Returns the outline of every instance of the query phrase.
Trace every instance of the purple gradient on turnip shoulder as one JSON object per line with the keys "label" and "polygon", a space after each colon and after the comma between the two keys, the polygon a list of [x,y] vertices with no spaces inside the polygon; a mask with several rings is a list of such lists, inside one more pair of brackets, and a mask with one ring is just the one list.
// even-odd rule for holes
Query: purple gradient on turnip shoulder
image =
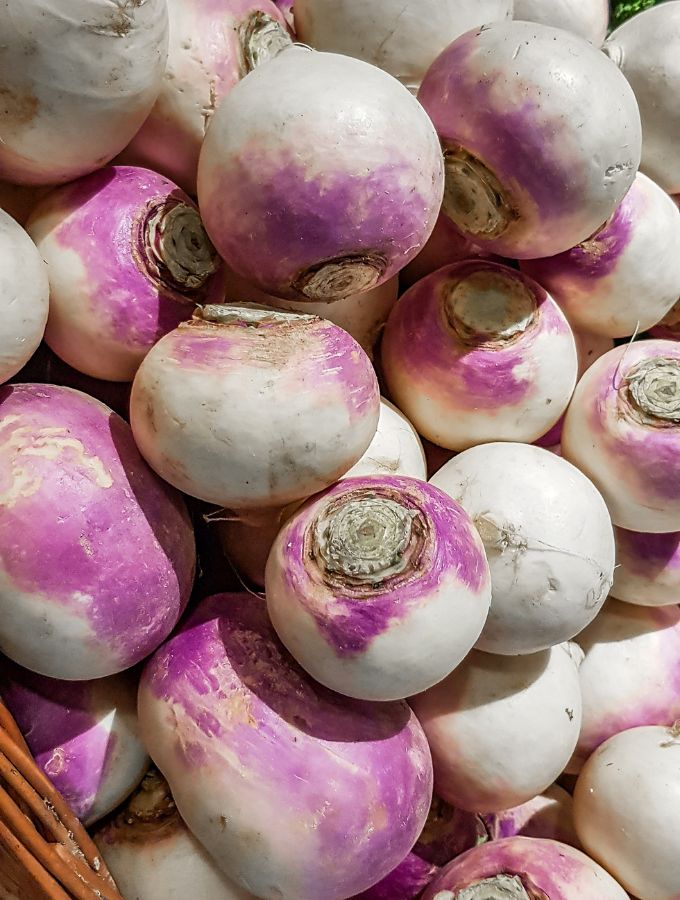
{"label": "purple gradient on turnip shoulder", "polygon": [[[635,575],[652,579],[665,571],[674,570],[680,575],[680,532],[660,533],[635,532],[621,528],[615,528],[618,562]],[[676,601],[680,604],[680,592]]]}

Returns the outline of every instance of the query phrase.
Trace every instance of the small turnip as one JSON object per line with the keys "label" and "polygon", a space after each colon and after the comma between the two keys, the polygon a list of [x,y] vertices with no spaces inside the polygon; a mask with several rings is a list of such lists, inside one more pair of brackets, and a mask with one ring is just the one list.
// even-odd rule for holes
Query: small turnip
{"label": "small turnip", "polygon": [[570,31],[588,40],[599,48],[606,37],[609,21],[609,0],[547,0],[514,0],[513,19],[541,23]]}
{"label": "small turnip", "polygon": [[611,591],[611,595],[625,602],[647,606],[665,606],[678,604],[680,600],[680,532],[658,533],[644,533],[615,528],[617,565],[614,574],[614,581]]}

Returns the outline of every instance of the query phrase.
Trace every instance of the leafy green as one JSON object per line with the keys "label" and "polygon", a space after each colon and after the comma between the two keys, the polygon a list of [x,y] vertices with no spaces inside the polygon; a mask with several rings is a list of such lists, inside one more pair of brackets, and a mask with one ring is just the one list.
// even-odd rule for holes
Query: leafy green
{"label": "leafy green", "polygon": [[636,14],[642,11],[665,1],[663,0],[612,0],[611,5],[611,12],[610,25],[612,29],[619,25]]}

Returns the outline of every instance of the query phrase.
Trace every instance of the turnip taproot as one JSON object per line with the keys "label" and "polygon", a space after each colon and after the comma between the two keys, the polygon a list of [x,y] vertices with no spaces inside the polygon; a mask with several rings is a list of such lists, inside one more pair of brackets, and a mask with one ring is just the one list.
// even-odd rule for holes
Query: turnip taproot
{"label": "turnip taproot", "polygon": [[168,46],[168,14],[165,0],[114,0],[60,0],[59,4],[42,0],[5,0],[0,6],[0,85],[0,134],[0,178],[24,184],[55,184],[71,180],[103,166],[125,147],[149,114],[160,91]]}
{"label": "turnip taproot", "polygon": [[610,517],[602,497],[590,481],[575,467],[550,451],[530,445],[513,443],[492,443],[465,450],[443,466],[430,481],[445,491],[470,514],[484,542],[492,578],[492,599],[490,613],[477,646],[489,652],[505,654],[530,653],[572,638],[596,616],[608,593],[614,574],[614,536]]}
{"label": "turnip taproot", "polygon": [[47,344],[70,366],[92,377],[116,381],[131,381],[142,359],[159,338],[193,315],[194,304],[221,300],[221,286],[216,274],[219,267],[217,255],[206,235],[195,204],[173,182],[144,168],[109,166],[50,192],[34,209],[26,227],[47,264],[50,287],[50,312],[45,337]]}
{"label": "turnip taproot", "polygon": [[644,533],[615,528],[617,562],[611,594],[622,601],[645,606],[665,606],[678,604],[680,600],[680,532],[658,533]]}
{"label": "turnip taproot", "polygon": [[541,23],[570,31],[588,40],[599,48],[606,37],[609,21],[609,0],[514,0],[513,9],[513,19]]}
{"label": "turnip taproot", "polygon": [[105,816],[126,799],[140,782],[149,764],[149,759],[138,732],[136,709],[137,674],[127,672],[91,681],[69,682],[44,677],[23,669],[0,657],[0,695],[19,726],[37,763],[85,825],[90,826]]}
{"label": "turnip taproot", "polygon": [[577,742],[581,720],[581,699],[578,674],[578,649],[563,643],[540,653],[517,656],[499,656],[473,650],[452,673],[433,687],[409,701],[423,727],[432,752],[436,793],[450,804],[473,812],[488,813],[507,809],[530,800],[553,783],[568,761]]}
{"label": "turnip taproot", "polygon": [[144,358],[133,383],[130,405],[131,424],[139,450],[159,475],[186,493],[224,507],[239,509],[281,506],[307,497],[332,483],[360,459],[376,433],[380,410],[378,382],[367,356],[350,335],[332,323],[314,316],[245,305],[205,306],[195,317],[161,339]]}
{"label": "turnip taproot", "polygon": [[398,700],[431,687],[455,668],[476,643],[488,613],[491,589],[489,572],[483,545],[468,515],[442,491],[417,479],[381,475],[349,478],[310,500],[290,517],[275,539],[266,567],[265,586],[268,610],[276,632],[293,656],[317,681],[340,693],[367,700]]}
{"label": "turnip taproot", "polygon": [[83,680],[103,677],[133,666],[154,650],[174,627],[188,600],[194,573],[195,553],[192,529],[181,497],[152,473],[138,453],[129,426],[105,405],[70,388],[26,383],[0,388],[0,560],[0,650],[24,667],[53,678]]}
{"label": "turnip taproot", "polygon": [[616,347],[594,363],[579,382],[564,420],[561,443],[564,457],[584,472],[603,494],[615,525],[640,532],[667,532],[680,530],[680,346],[677,342],[653,339]]}
{"label": "turnip taproot", "polygon": [[534,441],[550,429],[565,411],[577,381],[577,351],[572,331],[556,304],[536,282],[512,269],[490,261],[474,260],[441,268],[414,285],[399,299],[388,319],[381,345],[382,368],[391,396],[423,436],[442,447],[460,450],[491,440]]}
{"label": "turnip taproot", "polygon": [[630,893],[645,900],[674,900],[680,892],[680,728],[677,723],[675,727],[645,726],[629,729],[611,737],[594,752],[583,768],[574,791],[574,813],[577,832],[586,851],[608,869]]}
{"label": "turnip taproot", "polygon": [[141,679],[139,699],[140,729],[152,758],[168,781],[181,817],[227,876],[260,898],[293,897],[297,900],[341,900],[366,889],[393,869],[411,849],[425,823],[432,795],[431,758],[423,732],[407,705],[401,702],[376,704],[342,698],[309,679],[276,639],[263,602],[247,594],[214,596],[202,602],[182,627],[150,660]]}
{"label": "turnip taproot", "polygon": [[2,329],[0,333],[0,383],[9,380],[26,364],[41,342],[48,317],[49,291],[47,268],[39,252],[24,229],[9,215],[0,208],[0,312],[2,319]]}
{"label": "turnip taproot", "polygon": [[448,46],[429,69],[417,94],[437,128],[445,154],[446,185],[443,210],[467,237],[497,254],[519,258],[550,256],[562,252],[590,236],[614,211],[632,184],[639,163],[641,142],[640,119],[634,94],[619,70],[606,56],[582,38],[548,26],[517,21],[471,30]]}
{"label": "turnip taproot", "polygon": [[573,825],[573,800],[568,791],[554,783],[540,794],[520,805],[509,809],[480,816],[488,833],[490,841],[519,835],[527,837],[553,839],[576,847],[580,845]]}
{"label": "turnip taproot", "polygon": [[431,121],[415,98],[391,76],[366,63],[342,55],[318,52],[296,45],[285,50],[237,84],[217,108],[206,136],[199,161],[198,200],[209,236],[229,266],[240,275],[274,296],[332,302],[365,291],[391,278],[418,253],[434,227],[443,192],[443,166],[440,146]]}

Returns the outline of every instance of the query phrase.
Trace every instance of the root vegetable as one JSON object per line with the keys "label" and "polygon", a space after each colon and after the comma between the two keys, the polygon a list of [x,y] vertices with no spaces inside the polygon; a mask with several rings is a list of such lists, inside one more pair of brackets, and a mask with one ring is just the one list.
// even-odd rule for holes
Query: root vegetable
{"label": "root vegetable", "polygon": [[549,0],[514,0],[513,19],[540,23],[568,30],[592,42],[596,47],[600,47],[606,37],[609,21],[609,0]]}
{"label": "root vegetable", "polygon": [[617,566],[614,573],[614,581],[611,591],[611,595],[625,602],[647,606],[665,606],[678,604],[680,600],[680,532],[660,533],[644,533],[615,528]]}
{"label": "root vegetable", "polygon": [[580,847],[573,823],[573,803],[571,795],[557,784],[553,784],[539,795],[518,806],[502,811],[485,815],[481,817],[491,840],[518,836],[556,840],[576,847]]}

